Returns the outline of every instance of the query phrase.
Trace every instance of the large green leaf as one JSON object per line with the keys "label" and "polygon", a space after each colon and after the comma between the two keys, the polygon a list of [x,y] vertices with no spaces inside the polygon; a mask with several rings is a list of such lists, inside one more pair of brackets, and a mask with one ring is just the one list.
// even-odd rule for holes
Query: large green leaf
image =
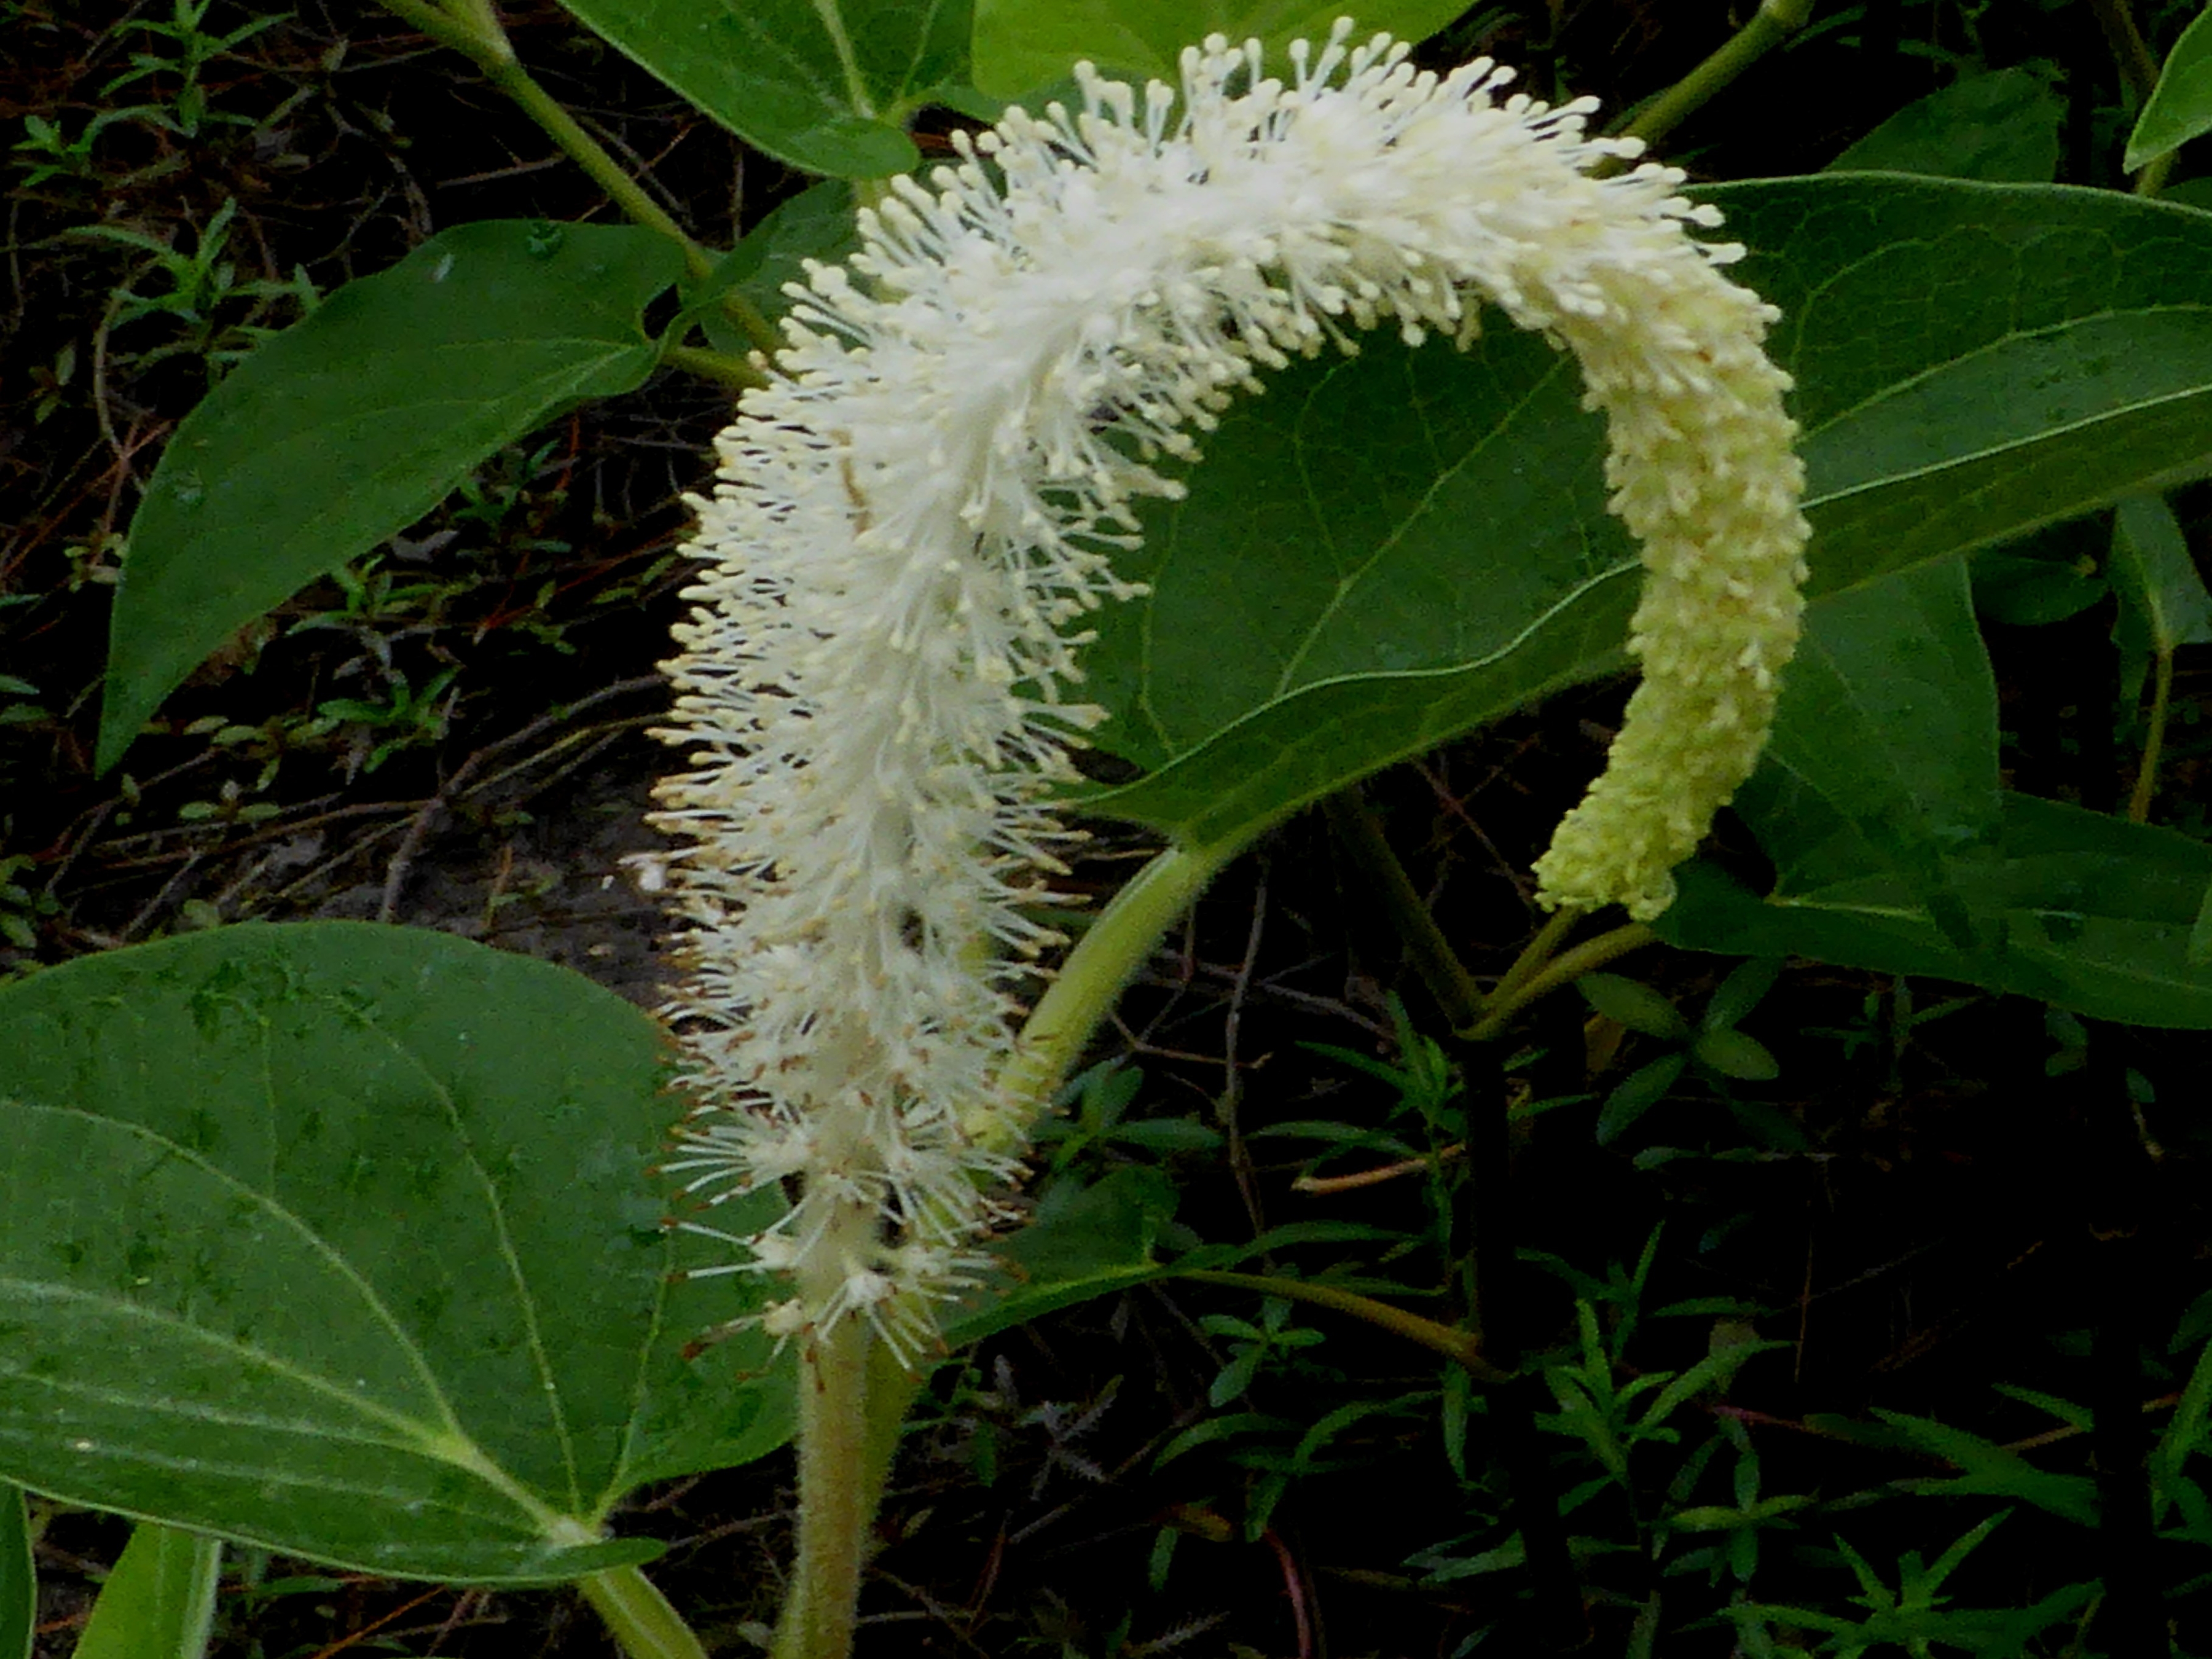
{"label": "large green leaf", "polygon": [[657,361],[642,326],[643,307],[678,275],[681,257],[659,236],[633,228],[482,222],[434,236],[393,269],[345,285],[305,319],[255,351],[182,422],[163,453],[130,531],[129,555],[115,604],[97,763],[111,767],[165,696],[234,632],[311,580],[374,547],[434,507],[486,456],[576,402],[639,386]]}
{"label": "large green leaf", "polygon": [[2187,27],[2169,55],[2157,84],[2137,119],[2126,146],[2124,166],[2130,173],[2142,168],[2160,155],[2212,129],[2212,9],[2208,9]]}
{"label": "large green leaf", "polygon": [[[229,928],[83,959],[0,988],[0,1475],[59,1497],[385,1574],[483,1582],[548,1581],[653,1555],[653,1544],[602,1540],[610,1505],[641,1481],[742,1462],[781,1442],[788,1405],[756,1335],[687,1363],[680,1350],[705,1327],[744,1311],[750,1280],[671,1281],[690,1239],[662,1231],[663,1201],[647,1172],[667,1122],[659,1027],[631,1006],[567,971],[425,931],[325,923]],[[778,1200],[765,1199],[726,1220],[738,1232],[765,1224]]]}
{"label": "large green leaf", "polygon": [[139,1525],[103,1585],[72,1659],[203,1659],[213,1625],[222,1546],[216,1538],[152,1523]]}
{"label": "large green leaf", "polygon": [[1997,688],[1976,621],[1964,561],[1952,558],[1832,596],[1790,670],[1762,767],[1763,818],[1799,826],[1793,866],[1802,882],[1887,868],[1906,878],[1955,945],[1971,943],[1971,928],[1948,869],[1953,860],[1994,836],[2000,819]]}
{"label": "large green leaf", "polygon": [[690,0],[562,0],[567,9],[627,56],[747,143],[796,168],[844,178],[873,179],[912,171],[920,155],[902,129],[904,118],[927,102],[970,103],[966,76],[970,16],[967,0],[761,0],[703,5]]}
{"label": "large green leaf", "polygon": [[1829,167],[1829,172],[1893,171],[1996,182],[2049,183],[2056,178],[2065,105],[2045,74],[2024,65],[1963,78],[1908,106],[1852,145]]}
{"label": "large green leaf", "polygon": [[1948,872],[1972,920],[1976,944],[1964,949],[1950,941],[1907,879],[1875,867],[1855,875],[1801,883],[1796,866],[1801,854],[1820,860],[1826,829],[1767,810],[1755,787],[1740,803],[1782,872],[1776,890],[1764,900],[1706,863],[1683,870],[1680,896],[1656,926],[1671,943],[1733,955],[1800,955],[1840,965],[1948,979],[2026,995],[2094,1017],[2157,1027],[2212,1029],[2212,966],[2189,960],[2190,931],[2212,872],[2212,847],[2182,835],[2031,797],[2007,794],[1999,832],[1989,843],[1953,860]]}
{"label": "large green leaf", "polygon": [[[1112,720],[1099,740],[1150,775],[1089,799],[1091,809],[1152,823],[1200,845],[1220,841],[1565,685],[1616,671],[1636,582],[1628,539],[1601,511],[1601,428],[1579,409],[1572,367],[1538,343],[1498,328],[1468,354],[1371,338],[1360,357],[1296,367],[1211,434],[1186,501],[1154,507],[1130,572],[1155,585],[1150,599],[1109,611],[1087,661]],[[1773,346],[1797,378],[1814,537],[1810,646],[1820,650],[1833,596],[2087,510],[2164,480],[2212,471],[2212,216],[2106,191],[1832,174],[1712,191],[1752,252],[1740,274],[1784,310]]]}
{"label": "large green leaf", "polygon": [[1339,16],[1354,15],[1361,38],[1379,30],[1417,43],[1450,23],[1466,9],[1454,0],[1370,0],[1359,8],[1303,0],[975,0],[975,78],[976,86],[998,98],[1016,99],[1063,81],[1074,62],[1085,59],[1115,75],[1178,84],[1180,51],[1218,33],[1237,42],[1259,38],[1277,66],[1288,64],[1284,50],[1293,40],[1324,42]]}

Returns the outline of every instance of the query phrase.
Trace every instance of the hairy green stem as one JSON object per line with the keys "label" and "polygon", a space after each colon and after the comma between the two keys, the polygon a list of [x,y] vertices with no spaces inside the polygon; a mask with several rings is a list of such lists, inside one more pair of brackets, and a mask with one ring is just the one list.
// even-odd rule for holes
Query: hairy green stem
{"label": "hairy green stem", "polygon": [[487,8],[475,5],[450,10],[425,0],[380,0],[386,8],[439,44],[462,53],[480,64],[495,56],[513,57],[512,46]]}
{"label": "hairy green stem", "polygon": [[[801,1354],[798,1387],[799,1510],[796,1561],[775,1637],[772,1659],[848,1659],[852,1644],[866,1540],[881,1483],[870,1480],[872,1441],[869,1401],[872,1350],[881,1344],[866,1319],[849,1314],[824,1332],[811,1333]],[[821,1253],[832,1262],[869,1248],[878,1220],[871,1208],[848,1204],[830,1224]],[[803,1281],[799,1290],[812,1306],[820,1302]]]}
{"label": "hairy green stem", "polygon": [[[1209,848],[1170,847],[1158,854],[1110,901],[1076,943],[1023,1028],[1012,1058],[1000,1079],[1004,1097],[1033,1103],[1032,1117],[1044,1109],[1126,987],[1210,880],[1249,842],[1249,835]],[[991,1150],[1000,1150],[1011,1132],[1000,1117],[978,1134]]]}
{"label": "hairy green stem", "polygon": [[1395,929],[1411,953],[1418,972],[1454,1030],[1467,1026],[1480,1017],[1482,996],[1385,837],[1372,810],[1356,785],[1328,797],[1322,806],[1331,830],[1380,895]]}
{"label": "hairy green stem", "polygon": [[1279,1276],[1194,1269],[1176,1275],[1191,1281],[1247,1291],[1323,1307],[1350,1315],[1437,1352],[1455,1361],[1477,1379],[1495,1383],[1510,1376],[1483,1357],[1478,1339],[1473,1334],[1407,1311],[1362,1294],[1325,1285]]}
{"label": "hairy green stem", "polygon": [[1516,1013],[1534,1000],[1630,951],[1658,941],[1658,935],[1644,924],[1630,922],[1564,952],[1527,975],[1508,993],[1503,985],[1492,997],[1481,1020],[1464,1034],[1470,1041],[1483,1042],[1496,1038]]}
{"label": "hairy green stem", "polygon": [[1763,0],[1756,13],[1729,40],[1682,79],[1647,103],[1626,128],[1624,135],[1655,143],[1746,71],[1752,64],[1806,24],[1812,12],[1812,0]]}
{"label": "hairy green stem", "polygon": [[2139,107],[2148,101],[2160,78],[2160,66],[2136,21],[2127,0],[2089,0],[2089,6],[2105,35],[2124,80]]}
{"label": "hairy green stem", "polygon": [[2154,659],[2153,697],[2141,761],[2127,811],[2128,820],[2136,823],[2146,823],[2155,790],[2173,683],[2173,659],[2171,648],[2159,649]]}
{"label": "hairy green stem", "polygon": [[600,1616],[627,1659],[708,1659],[702,1643],[675,1608],[635,1565],[613,1569],[584,1577],[576,1586]]}
{"label": "hairy green stem", "polygon": [[2155,198],[2161,192],[2179,155],[2177,149],[2164,152],[2152,158],[2137,173],[2132,189],[2134,193],[2147,198]]}
{"label": "hairy green stem", "polygon": [[[797,1561],[773,1648],[774,1659],[847,1659],[851,1646],[866,1536],[883,1490],[905,1414],[921,1383],[921,1374],[906,1370],[865,1321],[850,1316],[813,1340],[802,1359],[799,1389],[799,1519]],[[1075,946],[1025,1025],[1002,1080],[1005,1094],[1043,1109],[1125,986],[1210,878],[1242,848],[1242,840],[1206,850],[1171,848],[1156,856],[1109,903]],[[831,1240],[821,1251],[826,1261],[865,1252],[873,1217],[855,1206],[832,1226],[852,1229],[854,1250],[842,1253]],[[996,1146],[1018,1133],[995,1112],[971,1125],[980,1141]]]}

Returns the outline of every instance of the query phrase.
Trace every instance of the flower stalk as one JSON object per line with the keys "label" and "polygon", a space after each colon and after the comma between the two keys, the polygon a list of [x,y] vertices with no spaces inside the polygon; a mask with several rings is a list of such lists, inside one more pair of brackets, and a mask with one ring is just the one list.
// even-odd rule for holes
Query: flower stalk
{"label": "flower stalk", "polygon": [[[1600,177],[1642,146],[1586,133],[1587,100],[1555,109],[1504,90],[1510,74],[1486,60],[1436,76],[1385,36],[1353,46],[1347,23],[1271,79],[1255,44],[1186,52],[1180,87],[1132,88],[1078,67],[1082,108],[1010,112],[923,183],[902,177],[860,216],[861,250],[843,266],[810,265],[769,383],[744,394],[694,547],[706,562],[678,637],[672,740],[689,759],[657,792],[689,970],[674,1006],[694,1108],[667,1165],[701,1209],[685,1225],[732,1247],[726,1272],[765,1273],[780,1287],[759,1322],[801,1349],[803,1502],[799,1576],[776,1650],[783,1659],[827,1659],[848,1645],[866,1518],[880,1480],[877,1402],[923,1371],[937,1338],[933,1306],[977,1283],[1031,1123],[1138,965],[1235,847],[1170,848],[1048,973],[1039,963],[1067,943],[1042,920],[1071,842],[1054,803],[1079,778],[1067,757],[1106,716],[1081,698],[1088,614],[1142,592],[1115,569],[1139,532],[1139,503],[1182,493],[1171,471],[1260,374],[1387,325],[1407,342],[1474,339],[1486,304],[1572,354],[1607,428],[1612,507],[1642,543],[1648,578],[1629,644],[1645,672],[1607,770],[1537,867],[1540,902],[1568,915],[1614,902],[1646,920],[1672,898],[1671,872],[1756,759],[1798,623],[1805,530],[1783,375],[1760,346],[1773,312],[1722,273],[1741,249],[1696,239],[1719,215],[1680,196],[1680,173],[1648,163]],[[750,1237],[717,1231],[714,1206],[773,1182],[799,1188],[784,1218]]]}

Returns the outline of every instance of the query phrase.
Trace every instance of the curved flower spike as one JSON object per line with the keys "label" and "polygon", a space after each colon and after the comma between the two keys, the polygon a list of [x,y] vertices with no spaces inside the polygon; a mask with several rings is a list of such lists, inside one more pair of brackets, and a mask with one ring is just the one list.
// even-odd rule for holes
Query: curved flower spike
{"label": "curved flower spike", "polygon": [[1676,194],[1682,175],[1656,165],[1595,179],[1592,166],[1640,147],[1584,134],[1588,100],[1554,108],[1503,91],[1510,73],[1483,60],[1437,77],[1385,36],[1353,48],[1341,23],[1321,52],[1294,46],[1289,82],[1265,77],[1258,48],[1214,39],[1182,57],[1182,87],[1136,89],[1079,68],[1084,108],[1009,114],[928,180],[895,179],[847,267],[811,265],[771,385],[747,393],[720,442],[720,485],[697,506],[702,574],[671,672],[690,770],[663,783],[657,823],[691,843],[669,859],[692,968],[678,1001],[698,1106],[672,1167],[711,1200],[799,1173],[805,1194],[750,1266],[790,1272],[799,1294],[775,1314],[784,1333],[861,1315],[904,1355],[927,1338],[915,1302],[968,1281],[1006,1162],[978,1152],[1024,1104],[996,1098],[1021,965],[1058,940],[1035,916],[1063,836],[1043,799],[1099,711],[1077,701],[1085,614],[1137,591],[1114,574],[1139,498],[1181,492],[1152,463],[1182,457],[1259,373],[1388,321],[1407,340],[1472,337],[1483,302],[1571,351],[1608,426],[1613,507],[1642,543],[1649,576],[1631,642],[1645,671],[1608,769],[1538,866],[1546,904],[1663,910],[1679,862],[1755,761],[1797,629],[1804,527],[1784,376],[1760,348],[1773,311],[1719,271],[1741,249],[1692,240],[1719,216]]}

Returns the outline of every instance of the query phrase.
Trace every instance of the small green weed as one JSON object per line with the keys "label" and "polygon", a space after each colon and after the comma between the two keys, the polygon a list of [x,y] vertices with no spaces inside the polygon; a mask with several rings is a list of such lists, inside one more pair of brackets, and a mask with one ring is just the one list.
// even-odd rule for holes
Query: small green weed
{"label": "small green weed", "polygon": [[153,120],[179,137],[196,137],[208,123],[251,125],[250,118],[211,110],[200,74],[207,64],[257,34],[290,18],[290,12],[254,16],[238,27],[222,33],[210,33],[202,27],[216,0],[173,0],[168,21],[133,19],[126,26],[155,37],[152,49],[130,53],[131,69],[106,83],[101,91],[104,97],[151,78],[170,82],[163,105],[137,107],[130,114]]}
{"label": "small green weed", "polygon": [[1577,988],[1602,1020],[1671,1045],[1670,1051],[1644,1064],[1613,1089],[1599,1112],[1595,1137],[1601,1145],[1611,1144],[1671,1092],[1686,1072],[1706,1084],[1747,1129],[1770,1146],[1802,1151],[1802,1133],[1778,1113],[1738,1098],[1728,1085],[1732,1082],[1765,1082],[1779,1076],[1780,1065],[1764,1045],[1736,1028],[1771,988],[1783,964],[1778,958],[1753,958],[1739,964],[1717,988],[1694,1025],[1661,994],[1638,981],[1612,974],[1587,974],[1576,981]]}

